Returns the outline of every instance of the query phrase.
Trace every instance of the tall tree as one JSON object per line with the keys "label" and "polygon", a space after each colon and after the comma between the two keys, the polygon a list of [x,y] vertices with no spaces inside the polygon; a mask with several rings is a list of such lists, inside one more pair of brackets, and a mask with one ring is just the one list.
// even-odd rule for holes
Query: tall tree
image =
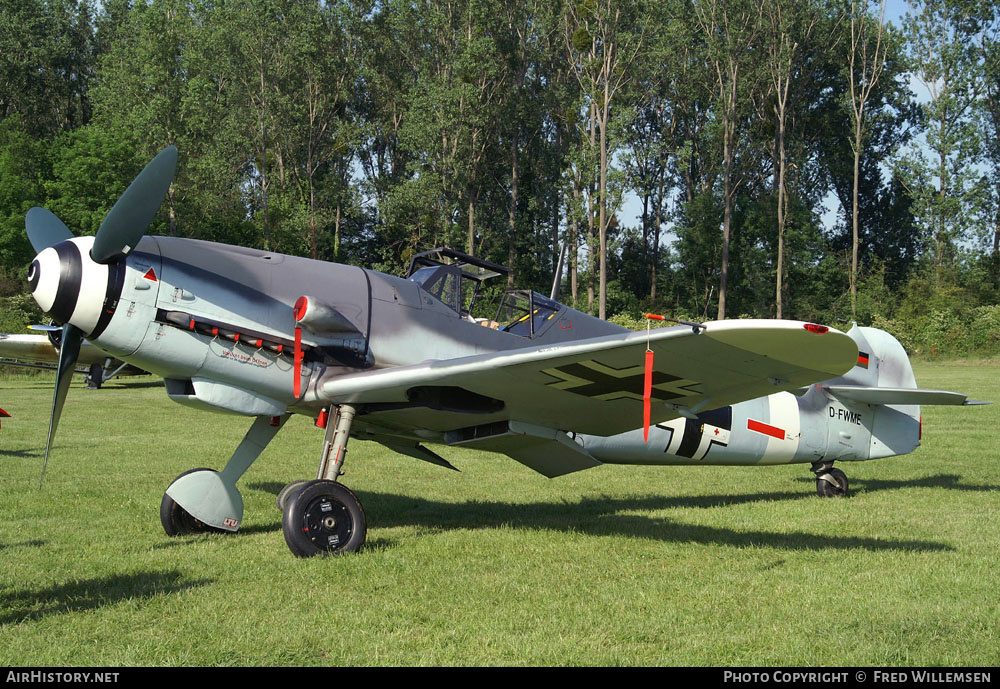
{"label": "tall tree", "polygon": [[[186,85],[185,44],[189,39],[191,20],[187,3],[176,0],[161,0],[151,4],[139,3],[118,20],[121,25],[99,60],[96,82],[92,91],[97,120],[102,128],[130,141],[135,148],[138,159],[150,159],[167,145],[182,145],[185,125],[182,114],[182,104]],[[169,220],[169,234],[177,234],[177,214],[175,200],[176,185],[172,184],[165,203]]]}
{"label": "tall tree", "polygon": [[981,142],[974,121],[974,114],[985,83],[980,71],[979,55],[974,42],[974,27],[963,3],[952,0],[926,0],[905,17],[904,24],[908,39],[908,54],[911,71],[925,88],[928,99],[921,107],[928,156],[919,148],[912,149],[904,160],[904,168],[915,203],[915,213],[933,248],[937,279],[941,279],[943,269],[954,264],[957,240],[970,239],[984,190],[980,188],[980,175],[974,168],[980,157]]}
{"label": "tall tree", "polygon": [[992,259],[995,283],[1000,287],[1000,10],[992,2],[982,6],[976,39],[983,71],[983,87],[982,96],[978,105],[980,126],[983,132],[984,156],[988,172],[989,198],[992,203]]}
{"label": "tall tree", "polygon": [[849,11],[850,38],[847,51],[847,75],[853,130],[849,140],[854,157],[854,172],[851,204],[852,246],[849,279],[852,316],[856,312],[859,244],[859,190],[861,157],[870,131],[870,117],[866,108],[884,70],[889,42],[886,34],[888,30],[885,20],[885,10],[886,0],[879,0],[877,15],[872,18],[870,0],[852,0]]}
{"label": "tall tree", "polygon": [[612,104],[632,75],[630,69],[643,43],[647,23],[641,4],[635,0],[622,3],[609,0],[580,1],[567,7],[566,30],[567,50],[573,70],[588,101],[598,138],[598,225],[599,247],[599,318],[607,318],[607,236],[609,216],[608,189],[609,154],[612,141],[609,130]]}
{"label": "tall tree", "polygon": [[92,5],[86,0],[0,0],[0,120],[18,114],[22,125],[34,136],[47,136],[84,125],[90,120],[91,110],[88,90],[93,71],[94,42]]}
{"label": "tall tree", "polygon": [[[806,82],[811,79],[812,66],[819,62],[815,55],[819,48],[813,36],[822,19],[818,9],[810,0],[773,0],[767,7],[767,29],[766,34],[767,66],[772,94],[772,109],[775,123],[774,146],[776,159],[773,172],[776,201],[777,231],[775,278],[775,316],[780,320],[783,316],[783,301],[785,265],[785,234],[788,206],[786,182],[788,146],[787,141],[790,110],[806,92]],[[796,92],[791,91],[795,81]]]}
{"label": "tall tree", "polygon": [[759,89],[764,72],[755,48],[763,30],[762,5],[751,0],[705,0],[694,5],[698,24],[705,37],[708,62],[714,72],[715,117],[721,130],[722,164],[723,235],[718,302],[718,319],[725,319],[728,287],[732,217],[736,193],[743,181],[743,174],[750,171],[737,165],[742,142],[740,133],[752,109],[753,99],[759,97]]}
{"label": "tall tree", "polygon": [[304,188],[308,214],[308,244],[311,258],[319,257],[318,216],[320,204],[317,187],[321,171],[327,173],[333,209],[333,258],[339,259],[342,221],[346,196],[342,181],[350,165],[357,138],[353,124],[348,119],[347,108],[355,74],[350,57],[352,50],[346,19],[335,7],[303,3],[292,5],[288,20],[293,38],[290,48],[288,117],[277,133],[294,174]]}

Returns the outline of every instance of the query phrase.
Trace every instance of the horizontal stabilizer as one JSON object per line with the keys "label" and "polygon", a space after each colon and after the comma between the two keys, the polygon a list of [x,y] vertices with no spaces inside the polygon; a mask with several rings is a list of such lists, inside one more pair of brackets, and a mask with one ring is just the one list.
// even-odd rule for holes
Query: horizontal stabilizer
{"label": "horizontal stabilizer", "polygon": [[967,395],[958,392],[942,390],[909,388],[871,387],[855,386],[818,386],[839,399],[868,404],[901,405],[960,405],[988,404],[990,403],[967,399]]}

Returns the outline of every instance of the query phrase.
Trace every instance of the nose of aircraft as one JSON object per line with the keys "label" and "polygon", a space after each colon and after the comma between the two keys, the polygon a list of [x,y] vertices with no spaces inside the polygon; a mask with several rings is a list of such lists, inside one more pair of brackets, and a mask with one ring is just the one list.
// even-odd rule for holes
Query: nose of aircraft
{"label": "nose of aircraft", "polygon": [[32,295],[41,310],[57,322],[71,324],[88,334],[93,333],[100,321],[108,285],[109,266],[94,262],[90,256],[90,250],[94,242],[94,237],[81,237],[66,240],[44,249],[36,256],[29,269],[28,280]]}
{"label": "nose of aircraft", "polygon": [[95,237],[77,237],[50,211],[37,207],[30,209],[24,218],[28,239],[38,253],[29,270],[28,280],[33,296],[41,309],[63,325],[63,330],[47,444],[43,464],[43,475],[83,338],[97,339],[110,321],[120,296],[126,259],[143,236],[169,189],[177,163],[177,148],[168,145],[141,171],[107,214]]}
{"label": "nose of aircraft", "polygon": [[[60,271],[58,261],[58,254],[54,248],[50,247],[39,253],[32,262],[28,272],[28,283],[33,297],[41,310],[46,314],[51,315],[58,289]],[[65,322],[71,314],[67,314],[60,322]]]}

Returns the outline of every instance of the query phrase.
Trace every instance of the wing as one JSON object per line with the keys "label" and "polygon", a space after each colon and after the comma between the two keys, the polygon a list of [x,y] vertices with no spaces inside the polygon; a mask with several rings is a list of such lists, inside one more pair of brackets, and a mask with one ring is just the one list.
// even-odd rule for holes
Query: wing
{"label": "wing", "polygon": [[[59,353],[46,335],[11,334],[0,334],[0,358],[10,359],[16,362],[35,362],[45,364],[57,364],[59,357]],[[82,345],[78,363],[84,365],[95,363],[103,363],[110,357],[86,340]]]}
{"label": "wing", "polygon": [[321,385],[321,396],[331,402],[364,405],[363,412],[371,422],[399,430],[410,429],[449,434],[452,439],[479,433],[476,428],[500,421],[512,421],[537,427],[606,436],[638,428],[642,425],[643,362],[647,344],[654,352],[652,424],[835,377],[851,369],[857,359],[857,344],[844,333],[795,321],[735,320],[708,323],[701,329],[683,326],[599,337],[552,346],[535,347],[351,374],[334,378]]}

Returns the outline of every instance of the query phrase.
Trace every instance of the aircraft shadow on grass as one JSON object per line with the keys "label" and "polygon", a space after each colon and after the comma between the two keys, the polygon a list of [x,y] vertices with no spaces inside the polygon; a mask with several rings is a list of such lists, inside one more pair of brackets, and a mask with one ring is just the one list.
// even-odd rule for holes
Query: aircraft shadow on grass
{"label": "aircraft shadow on grass", "polygon": [[17,548],[40,547],[47,545],[48,541],[35,539],[37,540],[26,541],[18,543],[0,543],[0,551],[12,548]]}
{"label": "aircraft shadow on grass", "polygon": [[[446,503],[408,496],[358,491],[359,495],[371,502],[378,517],[372,524],[382,527],[417,526],[440,531],[448,528],[487,529],[505,527],[579,532],[599,536],[623,536],[639,539],[724,545],[737,547],[764,546],[790,550],[837,549],[850,550],[953,551],[951,545],[930,541],[871,538],[855,536],[816,534],[798,531],[783,533],[760,531],[742,531],[690,524],[666,518],[621,513],[686,508],[714,508],[761,501],[812,499],[798,492],[781,492],[718,496],[654,496],[618,499],[608,497],[586,498],[577,503],[517,503],[468,501],[463,503]],[[254,488],[276,495],[282,486],[272,483],[257,483]],[[247,531],[281,531],[280,522],[269,525],[249,526]]]}
{"label": "aircraft shadow on grass", "polygon": [[[1000,491],[1000,485],[961,483],[962,476],[955,474],[939,474],[918,479],[906,480],[866,479],[854,479],[853,483],[857,494],[876,491],[917,488],[941,488],[969,492],[989,492]],[[796,481],[804,481],[799,476]]]}
{"label": "aircraft shadow on grass", "polygon": [[0,457],[38,458],[42,456],[41,451],[25,450],[0,450]]}
{"label": "aircraft shadow on grass", "polygon": [[40,619],[52,615],[90,610],[113,605],[123,600],[150,599],[156,596],[175,593],[212,583],[209,579],[192,580],[178,570],[162,572],[147,572],[96,578],[62,584],[39,590],[26,590],[0,593],[0,625],[13,624]]}

